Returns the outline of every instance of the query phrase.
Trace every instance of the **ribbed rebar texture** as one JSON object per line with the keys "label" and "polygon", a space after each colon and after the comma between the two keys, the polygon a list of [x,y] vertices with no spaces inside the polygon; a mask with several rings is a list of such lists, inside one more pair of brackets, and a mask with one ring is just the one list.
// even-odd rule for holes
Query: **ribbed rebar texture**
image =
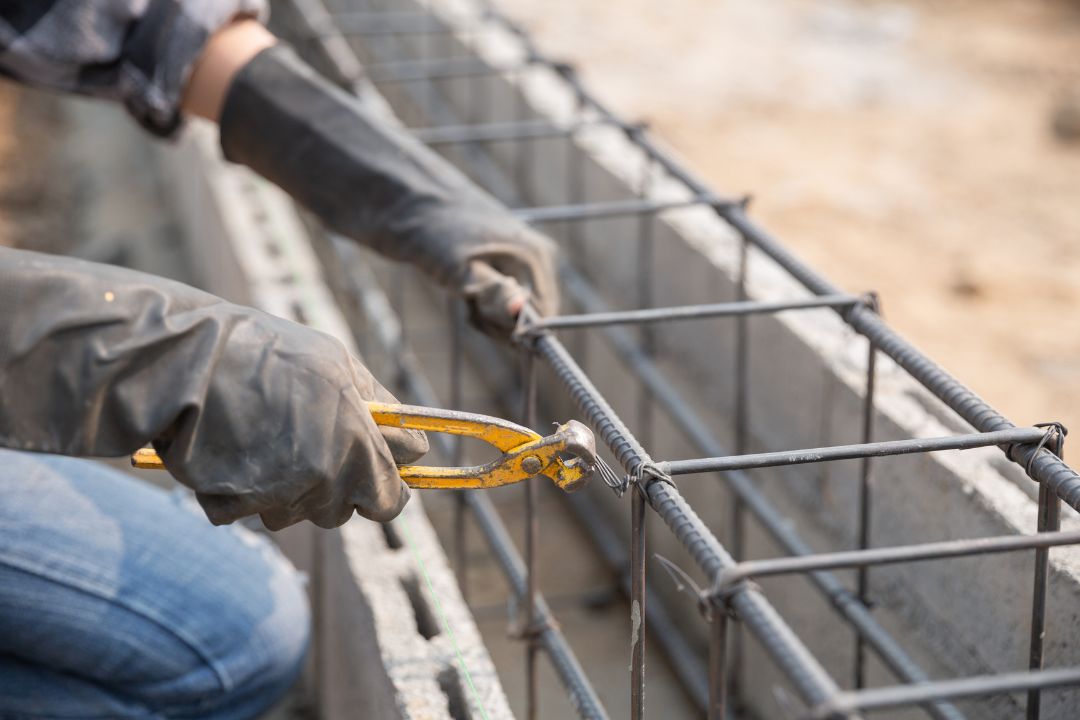
{"label": "ribbed rebar texture", "polygon": [[[839,691],[838,686],[762,594],[751,585],[731,597],[730,602],[740,620],[748,627],[806,701],[812,706]],[[663,482],[655,481],[648,485],[648,495],[652,505],[709,578],[714,578],[722,568],[733,566],[736,562],[724,549],[674,487]]]}
{"label": "ribbed rebar texture", "polygon": [[[604,333],[619,356],[643,383],[688,440],[704,453],[715,456],[729,455],[728,451],[708,429],[706,423],[700,418],[649,357],[644,354],[625,328],[606,327]],[[884,664],[902,680],[912,683],[928,682],[929,678],[879,623],[863,603],[831,571],[810,572],[810,577],[841,615],[848,619],[855,628],[878,654]],[[792,555],[812,555],[814,551],[758,488],[744,471],[732,471],[721,475],[772,536]],[[603,312],[607,307],[577,269],[564,266],[561,270],[561,277],[565,290],[587,312]],[[925,709],[937,720],[966,720],[954,705],[943,701],[926,705]]]}
{"label": "ribbed rebar texture", "polygon": [[[730,601],[739,618],[754,635],[808,704],[817,705],[838,692],[839,687],[756,587],[748,584],[734,593]],[[559,341],[551,335],[542,335],[536,339],[536,351],[547,362],[586,418],[630,475],[650,458]],[[735,565],[733,559],[673,486],[658,480],[646,485],[646,496],[652,506],[711,580],[725,567]]]}
{"label": "ribbed rebar texture", "polygon": [[615,412],[558,340],[553,335],[541,335],[536,340],[536,350],[547,362],[595,431],[609,448],[617,460],[630,475],[634,475],[640,466],[651,459]]}

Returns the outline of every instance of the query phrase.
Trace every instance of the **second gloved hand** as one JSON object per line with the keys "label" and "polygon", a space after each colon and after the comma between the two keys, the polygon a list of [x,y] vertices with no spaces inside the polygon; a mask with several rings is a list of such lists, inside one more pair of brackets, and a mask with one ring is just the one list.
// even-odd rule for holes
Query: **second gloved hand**
{"label": "second gloved hand", "polygon": [[367,244],[387,256],[416,264],[438,282],[460,294],[468,303],[474,323],[493,335],[509,335],[528,287],[531,302],[542,315],[558,312],[557,249],[552,241],[528,227],[449,163],[407,133],[376,117],[362,102],[321,77],[284,44],[262,51],[238,74],[229,91],[221,117],[221,143],[227,159],[246,164],[290,193],[334,230]]}
{"label": "second gloved hand", "polygon": [[279,529],[305,519],[325,528],[341,525],[355,512],[372,520],[389,521],[401,511],[410,495],[395,466],[414,461],[428,450],[423,433],[375,425],[365,401],[397,402],[336,339],[306,327],[231,303],[178,283],[132,271],[70,259],[0,248],[0,445],[15,449],[71,455],[121,456],[152,442],[173,477],[192,488],[210,520],[219,525],[258,512],[269,529]]}

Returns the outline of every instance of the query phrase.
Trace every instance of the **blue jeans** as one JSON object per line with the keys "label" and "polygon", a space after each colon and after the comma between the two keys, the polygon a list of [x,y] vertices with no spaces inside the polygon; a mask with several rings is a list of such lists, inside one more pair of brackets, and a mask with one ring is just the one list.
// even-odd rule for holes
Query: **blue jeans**
{"label": "blue jeans", "polygon": [[300,577],[269,541],[241,527],[214,527],[179,496],[157,489],[101,464],[77,459],[0,450],[0,718],[200,718],[238,720],[254,717],[282,697],[299,672],[310,636],[310,613]]}

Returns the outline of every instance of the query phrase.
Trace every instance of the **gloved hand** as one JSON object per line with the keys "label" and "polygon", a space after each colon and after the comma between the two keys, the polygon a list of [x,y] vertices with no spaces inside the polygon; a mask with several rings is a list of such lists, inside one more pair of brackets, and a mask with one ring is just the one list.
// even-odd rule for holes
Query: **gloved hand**
{"label": "gloved hand", "polygon": [[402,130],[379,119],[360,100],[327,81],[299,59],[289,46],[278,45],[262,51],[237,74],[228,93],[220,119],[222,147],[227,158],[247,165],[290,193],[334,230],[359,241],[392,258],[416,264],[438,282],[465,297],[475,324],[489,333],[507,335],[514,327],[516,310],[528,286],[534,306],[545,316],[558,312],[555,243],[526,226],[449,163]]}
{"label": "gloved hand", "polygon": [[355,511],[373,520],[388,521],[398,514],[410,496],[394,464],[412,462],[428,450],[424,434],[376,425],[364,401],[396,401],[336,339],[300,325],[227,302],[187,286],[142,273],[73,259],[0,248],[0,445],[15,449],[71,455],[116,456],[128,454],[151,441],[174,478],[193,489],[212,523],[221,524],[258,512],[269,529],[280,529],[306,518],[326,529],[343,524]]}

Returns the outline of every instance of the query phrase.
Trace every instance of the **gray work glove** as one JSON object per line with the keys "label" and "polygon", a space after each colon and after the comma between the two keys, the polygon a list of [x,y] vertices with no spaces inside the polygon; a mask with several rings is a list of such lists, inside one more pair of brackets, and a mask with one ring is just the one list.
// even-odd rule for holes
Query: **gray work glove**
{"label": "gray work glove", "polygon": [[280,529],[306,518],[326,529],[343,524],[355,511],[373,520],[388,521],[398,514],[410,496],[394,465],[414,461],[428,450],[424,434],[377,426],[366,407],[365,400],[395,401],[337,339],[300,325],[225,301],[182,284],[125,269],[0,247],[0,446],[22,450],[86,456],[121,456],[152,442],[171,474],[194,490],[211,523],[222,524],[258,512],[269,529]]}
{"label": "gray work glove", "polygon": [[545,316],[558,312],[555,244],[525,225],[445,160],[411,136],[377,118],[360,100],[338,88],[302,62],[288,45],[277,45],[260,53],[239,72],[230,89],[220,119],[222,148],[227,159],[245,164],[278,185],[319,216],[331,228],[392,258],[416,264],[436,281],[466,298],[475,325],[492,334],[506,336],[516,322],[506,306],[528,286],[534,306]]}

